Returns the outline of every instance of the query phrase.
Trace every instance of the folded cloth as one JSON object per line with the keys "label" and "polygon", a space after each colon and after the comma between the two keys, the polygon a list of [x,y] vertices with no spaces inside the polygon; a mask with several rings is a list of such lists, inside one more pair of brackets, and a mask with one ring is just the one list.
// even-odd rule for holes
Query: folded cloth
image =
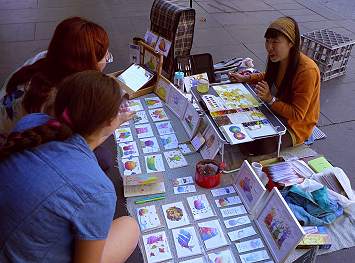
{"label": "folded cloth", "polygon": [[305,226],[308,225],[317,226],[331,223],[339,216],[343,214],[343,207],[335,200],[329,199],[327,191],[327,187],[323,187],[317,190],[311,192],[305,191],[301,188],[295,185],[282,192],[285,200],[288,204],[290,208],[300,223],[300,224]]}

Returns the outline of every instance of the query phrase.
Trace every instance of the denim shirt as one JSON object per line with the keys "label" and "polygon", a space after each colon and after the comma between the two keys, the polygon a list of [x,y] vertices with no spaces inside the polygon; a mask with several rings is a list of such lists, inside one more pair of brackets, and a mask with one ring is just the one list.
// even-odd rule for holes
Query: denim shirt
{"label": "denim shirt", "polygon": [[[23,152],[14,154],[0,163],[0,262],[71,262],[73,256],[75,239],[86,240],[99,240],[106,239],[111,225],[115,209],[116,197],[114,188],[110,180],[99,167],[95,156],[82,136],[76,134],[65,141],[53,141]],[[15,130],[19,131],[40,125],[48,121],[49,117],[42,114],[29,114],[25,119],[18,122]]]}

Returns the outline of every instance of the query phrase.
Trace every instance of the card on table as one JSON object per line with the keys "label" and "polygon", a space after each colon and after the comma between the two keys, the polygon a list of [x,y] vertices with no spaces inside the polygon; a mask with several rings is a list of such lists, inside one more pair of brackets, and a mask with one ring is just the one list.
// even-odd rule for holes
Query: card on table
{"label": "card on table", "polygon": [[195,192],[196,192],[196,188],[195,185],[183,185],[175,187],[174,188],[174,194],[190,193]]}
{"label": "card on table", "polygon": [[257,234],[253,226],[249,226],[247,227],[230,232],[228,232],[228,235],[231,241],[235,241],[238,240],[255,235]]}
{"label": "card on table", "polygon": [[125,128],[120,128],[115,130],[114,134],[116,142],[119,143],[133,141],[133,138],[131,130],[129,127],[123,127]]}
{"label": "card on table", "polygon": [[156,137],[149,137],[151,138],[146,138],[140,139],[140,144],[144,154],[152,153],[161,151],[157,140]]}
{"label": "card on table", "polygon": [[269,258],[268,254],[266,250],[260,250],[262,251],[258,251],[250,253],[239,255],[242,263],[251,263],[258,262],[264,260],[269,259]]}
{"label": "card on table", "polygon": [[239,217],[235,217],[231,219],[225,220],[224,223],[226,227],[226,228],[230,228],[247,224],[252,223],[247,215],[244,216]]}
{"label": "card on table", "polygon": [[154,135],[151,125],[147,123],[148,124],[144,124],[136,125],[135,127],[136,133],[138,137],[139,138],[143,138],[155,136]]}
{"label": "card on table", "polygon": [[145,98],[145,103],[149,109],[157,108],[161,108],[163,106],[161,101],[159,97],[151,97],[149,98]]}
{"label": "card on table", "polygon": [[178,148],[178,140],[175,134],[173,133],[171,134],[169,134],[160,136],[160,140],[165,150],[175,149]]}
{"label": "card on table", "polygon": [[192,184],[194,183],[194,181],[192,177],[193,176],[189,176],[187,177],[183,177],[177,178],[173,181],[173,185],[175,186],[179,186],[183,185]]}
{"label": "card on table", "polygon": [[191,154],[195,152],[196,152],[196,151],[192,145],[191,142],[185,142],[187,143],[182,143],[178,145],[179,148],[183,155],[186,155]]}
{"label": "card on table", "polygon": [[174,130],[170,122],[171,121],[165,121],[156,123],[155,124],[159,134],[162,136],[163,135],[171,134],[174,133]]}
{"label": "card on table", "polygon": [[210,221],[198,223],[198,227],[200,236],[204,243],[207,251],[208,250],[218,248],[229,244],[226,238],[223,233],[223,231],[220,224],[218,220],[212,220]]}
{"label": "card on table", "polygon": [[205,194],[201,194],[203,195],[199,195],[188,197],[187,200],[192,213],[195,220],[197,220],[211,217],[215,215],[214,211],[213,211],[211,206],[208,201]]}
{"label": "card on table", "polygon": [[149,114],[151,118],[153,121],[154,122],[162,121],[166,120],[170,119],[169,118],[163,108],[155,108],[157,109],[153,109],[149,110]]}
{"label": "card on table", "polygon": [[239,197],[240,196],[231,196],[229,197],[223,197],[216,200],[215,201],[217,207],[225,207],[238,204],[241,204],[242,202]]}
{"label": "card on table", "polygon": [[154,154],[152,155],[144,156],[145,160],[146,168],[147,173],[151,173],[156,172],[165,171],[165,169],[162,156],[161,154]]}
{"label": "card on table", "polygon": [[130,111],[136,112],[144,110],[143,109],[143,107],[141,101],[138,99],[132,99],[134,100],[129,100],[127,101],[129,110]]}
{"label": "card on table", "polygon": [[140,174],[142,173],[140,165],[140,162],[138,157],[130,157],[132,158],[122,159],[121,160],[121,161],[123,165],[123,170],[124,168],[123,174],[126,175]]}
{"label": "card on table", "polygon": [[247,212],[244,206],[243,205],[239,205],[239,206],[224,208],[220,210],[223,217],[237,216],[242,214],[246,214]]}
{"label": "card on table", "polygon": [[200,246],[194,226],[189,226],[191,227],[186,227],[172,230],[175,246],[178,258],[181,258],[195,255],[203,253]]}
{"label": "card on table", "polygon": [[145,111],[139,111],[137,112],[136,112],[133,118],[133,121],[135,125],[140,124],[148,123],[149,121]]}
{"label": "card on table", "polygon": [[211,192],[214,197],[219,197],[217,196],[225,195],[229,194],[234,193],[236,192],[233,186],[228,186],[224,187],[215,189],[212,189]]}
{"label": "card on table", "polygon": [[178,202],[174,203],[168,204],[162,206],[163,213],[168,227],[169,229],[184,226],[190,224],[190,222],[188,218],[187,213],[182,202]]}
{"label": "card on table", "polygon": [[148,206],[137,208],[136,210],[137,216],[137,220],[141,229],[142,232],[149,230],[157,228],[161,226],[161,224],[155,205],[150,205],[152,206]]}
{"label": "card on table", "polygon": [[122,158],[126,158],[130,156],[139,156],[138,148],[137,147],[136,142],[124,142],[119,144],[119,154]]}
{"label": "card on table", "polygon": [[159,232],[146,235],[143,236],[143,242],[147,259],[148,263],[152,263],[161,262],[172,258],[171,250],[170,249],[166,235],[167,234],[163,231]]}
{"label": "card on table", "polygon": [[254,250],[265,247],[264,246],[262,240],[259,238],[255,238],[257,239],[248,240],[243,242],[237,243],[235,244],[239,253],[247,252],[253,250]]}
{"label": "card on table", "polygon": [[173,151],[164,152],[164,155],[168,164],[170,168],[177,168],[185,166],[189,165],[188,164],[185,158],[179,150],[171,150]]}
{"label": "card on table", "polygon": [[234,263],[236,262],[232,253],[228,248],[227,250],[217,251],[219,252],[210,253],[208,254],[209,262],[213,262],[230,263]]}
{"label": "card on table", "polygon": [[166,192],[164,182],[158,182],[160,183],[155,183],[143,185],[125,185],[124,190],[124,197],[142,196],[146,195],[150,195],[164,193]]}

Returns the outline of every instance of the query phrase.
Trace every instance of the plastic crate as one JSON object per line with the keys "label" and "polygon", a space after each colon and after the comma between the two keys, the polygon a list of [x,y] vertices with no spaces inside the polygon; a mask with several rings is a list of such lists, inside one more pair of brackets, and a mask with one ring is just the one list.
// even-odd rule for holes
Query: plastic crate
{"label": "plastic crate", "polygon": [[355,43],[355,41],[351,39],[333,31],[328,29],[322,29],[303,34],[301,37],[301,48],[302,52],[311,58],[317,63],[320,70],[321,76],[321,80],[325,81],[345,74],[347,65],[351,52],[352,47]]}

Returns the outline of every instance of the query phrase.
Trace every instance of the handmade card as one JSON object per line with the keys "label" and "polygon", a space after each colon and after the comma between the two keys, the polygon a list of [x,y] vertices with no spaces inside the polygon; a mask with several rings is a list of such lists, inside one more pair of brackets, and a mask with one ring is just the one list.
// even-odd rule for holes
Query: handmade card
{"label": "handmade card", "polygon": [[249,226],[247,227],[230,232],[228,232],[228,235],[231,241],[235,241],[248,237],[252,236],[257,234],[253,226]]}
{"label": "handmade card", "polygon": [[186,177],[183,177],[177,178],[173,181],[173,185],[176,186],[186,185],[189,184],[193,184],[194,182],[193,178],[190,176]]}
{"label": "handmade card", "polygon": [[203,137],[201,133],[198,132],[194,138],[192,139],[191,143],[196,151],[198,151],[202,146],[205,142],[206,141],[204,137]]}
{"label": "handmade card", "polygon": [[138,137],[139,138],[143,138],[155,136],[154,135],[152,128],[148,122],[147,124],[143,124],[137,125],[135,127],[136,133]]}
{"label": "handmade card", "polygon": [[228,140],[230,144],[235,145],[233,144],[238,144],[248,142],[253,140],[248,134],[242,124],[230,124],[232,125],[228,125],[220,127],[220,129],[225,136],[227,140]]}
{"label": "handmade card", "polygon": [[135,125],[140,124],[148,123],[149,121],[145,112],[146,111],[140,111],[136,112],[133,118],[133,121]]}
{"label": "handmade card", "polygon": [[171,150],[173,151],[164,152],[164,155],[168,164],[169,167],[172,168],[177,168],[185,166],[189,165],[188,164],[185,158],[181,152],[179,151],[181,150]]}
{"label": "handmade card", "polygon": [[283,198],[278,189],[275,186],[268,196],[263,207],[257,215],[255,222],[260,232],[263,236],[265,241],[268,246],[270,251],[274,258],[275,262],[283,262],[303,238],[305,236],[305,232]]}
{"label": "handmade card", "polygon": [[246,214],[245,216],[235,217],[231,219],[225,220],[224,223],[226,227],[226,228],[230,228],[247,224],[250,224],[251,222],[248,216]]}
{"label": "handmade card", "polygon": [[201,155],[202,155],[203,159],[214,159],[218,152],[221,147],[221,143],[218,141],[218,137],[214,130],[211,126],[208,126],[208,127],[204,133],[203,136],[204,137],[206,141],[204,145],[202,147],[200,151]]}
{"label": "handmade card", "polygon": [[149,30],[147,30],[144,37],[145,42],[150,46],[154,48],[156,46],[158,39],[158,35],[157,35]]}
{"label": "handmade card", "polygon": [[168,227],[168,229],[176,228],[190,224],[190,222],[188,218],[187,213],[182,202],[178,202],[174,203],[168,204],[162,206],[163,213]]}
{"label": "handmade card", "polygon": [[160,183],[156,183],[145,185],[124,186],[124,196],[127,197],[139,196],[150,195],[156,194],[165,193],[165,187],[164,182],[158,182]]}
{"label": "handmade card", "polygon": [[188,134],[190,139],[194,136],[200,124],[201,119],[199,114],[195,108],[192,103],[187,103],[185,112],[184,113],[182,119],[181,117],[183,126]]}
{"label": "handmade card", "polygon": [[252,263],[262,261],[268,259],[270,259],[269,258],[268,254],[266,250],[260,250],[262,251],[258,251],[245,254],[239,255],[242,263]]}
{"label": "handmade card", "polygon": [[169,80],[162,76],[159,76],[157,81],[155,89],[155,93],[159,96],[159,98],[166,102],[169,96],[170,92],[171,89],[176,87],[169,81]]}
{"label": "handmade card", "polygon": [[239,171],[234,178],[234,185],[237,191],[245,206],[249,213],[252,213],[259,202],[262,198],[265,193],[266,193],[266,189],[253,169],[247,160],[245,160],[242,165]]}
{"label": "handmade card", "polygon": [[243,205],[239,205],[239,206],[224,208],[220,210],[223,217],[237,216],[240,215],[248,213]]}
{"label": "handmade card", "polygon": [[167,234],[163,231],[159,232],[146,235],[143,236],[143,242],[148,263],[152,263],[166,261],[164,260],[172,259],[172,255],[170,249],[166,235]]}
{"label": "handmade card", "polygon": [[160,140],[165,150],[175,149],[178,148],[178,140],[175,134],[173,133],[169,134],[160,136]]}
{"label": "handmade card", "polygon": [[192,196],[187,198],[188,203],[192,213],[195,220],[198,220],[211,217],[215,215],[207,199],[205,194],[201,194],[203,195]]}
{"label": "handmade card", "polygon": [[174,87],[171,88],[168,99],[167,100],[167,105],[176,116],[180,119],[182,119],[184,115],[187,105],[190,104],[186,98],[183,93],[174,86]]}
{"label": "handmade card", "polygon": [[142,149],[144,154],[158,152],[160,151],[160,148],[157,139],[154,137],[149,137],[151,138],[146,138],[140,139],[140,145]]}
{"label": "handmade card", "polygon": [[192,145],[191,142],[187,142],[183,143],[180,143],[178,146],[179,150],[181,151],[183,155],[188,155],[193,153],[196,152],[196,151]]}
{"label": "handmade card", "polygon": [[146,165],[146,169],[147,173],[152,173],[156,172],[165,171],[165,169],[162,156],[161,154],[156,154],[152,155],[144,156]]}
{"label": "handmade card", "polygon": [[169,118],[163,108],[155,108],[157,109],[153,109],[149,110],[149,114],[153,122],[168,120]]}
{"label": "handmade card", "polygon": [[223,231],[218,220],[212,220],[210,221],[198,223],[198,227],[200,236],[205,245],[207,251],[208,250],[218,248],[223,246],[228,245],[227,239],[224,235]]}
{"label": "handmade card", "polygon": [[150,98],[145,98],[145,104],[147,105],[148,109],[161,108],[163,106],[161,101],[159,97],[148,97]]}
{"label": "handmade card", "polygon": [[129,186],[138,185],[144,185],[156,183],[165,181],[164,180],[164,176],[163,173],[159,172],[155,173],[145,174],[141,174],[137,175],[138,174],[127,175],[123,176],[123,184],[124,186],[129,185]]}
{"label": "handmade card", "polygon": [[129,100],[127,101],[129,110],[135,112],[144,110],[143,109],[143,107],[139,99],[132,99],[134,100]]}
{"label": "handmade card", "polygon": [[141,169],[139,159],[138,157],[130,157],[132,158],[125,159],[121,159],[121,161],[123,165],[123,170],[124,168],[123,174],[126,175],[141,174]]}
{"label": "handmade card", "polygon": [[173,229],[172,232],[174,240],[176,250],[178,258],[182,258],[199,254],[203,253],[200,246],[194,226],[189,226],[191,227],[186,227],[178,229]]}
{"label": "handmade card", "polygon": [[190,93],[191,89],[195,83],[196,87],[200,81],[201,80],[202,80],[208,83],[209,81],[207,73],[200,73],[202,74],[197,74],[190,76],[188,76],[184,77],[184,85],[187,93]]}
{"label": "handmade card", "polygon": [[143,51],[143,65],[150,70],[154,72],[158,72],[159,67],[160,63],[160,54],[157,53],[148,49],[144,48]]}
{"label": "handmade card", "polygon": [[216,200],[215,201],[217,207],[225,207],[238,204],[241,204],[242,202],[239,197],[240,196],[231,196],[229,197],[223,197]]}
{"label": "handmade card", "polygon": [[195,185],[183,185],[175,187],[172,189],[174,190],[174,194],[178,194],[189,193],[196,192],[196,188]]}
{"label": "handmade card", "polygon": [[139,208],[136,209],[137,218],[140,228],[142,232],[160,227],[162,225],[161,224],[155,205],[150,205],[152,206],[147,206]]}
{"label": "handmade card", "polygon": [[249,240],[242,242],[237,243],[235,244],[239,253],[242,253],[261,248],[265,247],[264,246],[262,241],[260,238],[256,238],[256,239]]}
{"label": "handmade card", "polygon": [[171,46],[171,42],[168,40],[160,36],[159,37],[157,43],[155,47],[155,51],[162,53],[165,57],[167,57]]}
{"label": "handmade card", "polygon": [[159,134],[161,135],[165,135],[169,134],[174,133],[174,130],[170,122],[171,121],[165,121],[156,123],[155,124]]}
{"label": "handmade card", "polygon": [[133,138],[131,130],[129,127],[126,127],[122,128],[116,129],[114,134],[116,142],[119,143],[133,141]]}
{"label": "handmade card", "polygon": [[232,253],[228,248],[227,250],[217,251],[219,252],[209,253],[208,256],[209,262],[218,263],[234,263],[236,262]]}
{"label": "handmade card", "polygon": [[123,158],[126,158],[130,156],[139,156],[138,148],[137,147],[136,142],[123,142],[125,143],[120,143],[118,149],[119,147],[119,156]]}
{"label": "handmade card", "polygon": [[225,195],[233,193],[235,193],[235,188],[234,190],[233,186],[228,186],[219,188],[215,189],[212,189],[211,192],[214,197],[219,197],[217,196]]}

